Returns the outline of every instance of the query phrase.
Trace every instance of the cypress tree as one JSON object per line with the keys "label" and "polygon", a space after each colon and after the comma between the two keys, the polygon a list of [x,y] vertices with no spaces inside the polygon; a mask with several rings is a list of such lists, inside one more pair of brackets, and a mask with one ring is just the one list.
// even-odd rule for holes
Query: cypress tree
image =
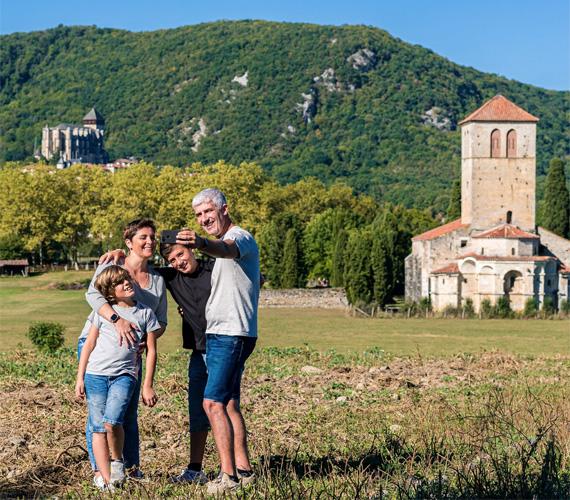
{"label": "cypress tree", "polygon": [[281,285],[285,288],[294,288],[298,287],[300,282],[299,261],[299,248],[298,235],[295,228],[292,228],[287,231],[283,251],[283,271],[281,279]]}
{"label": "cypress tree", "polygon": [[345,286],[344,275],[346,264],[346,249],[348,241],[348,234],[345,229],[340,229],[337,233],[332,255],[331,282],[331,286],[336,287],[341,287]]}
{"label": "cypress tree", "polygon": [[392,251],[393,235],[386,231],[382,231],[375,235],[372,245],[371,256],[371,262],[373,274],[373,298],[376,303],[383,306],[392,299],[394,290],[394,272],[392,256]]}
{"label": "cypress tree", "polygon": [[570,197],[566,182],[565,170],[563,161],[557,158],[551,160],[546,180],[544,200],[543,224],[545,228],[561,236],[566,238],[570,237]]}
{"label": "cypress tree", "polygon": [[348,301],[352,304],[366,304],[370,303],[372,296],[372,270],[370,260],[371,239],[367,231],[355,231],[349,235],[346,253],[346,262],[344,279]]}
{"label": "cypress tree", "polygon": [[260,251],[260,259],[263,272],[270,286],[278,289],[281,285],[281,277],[282,271],[281,266],[283,254],[283,242],[279,226],[276,221],[271,221],[262,228],[259,235]]}
{"label": "cypress tree", "polygon": [[451,192],[451,196],[449,204],[447,210],[447,220],[452,221],[458,219],[461,215],[461,180],[457,179],[453,182]]}

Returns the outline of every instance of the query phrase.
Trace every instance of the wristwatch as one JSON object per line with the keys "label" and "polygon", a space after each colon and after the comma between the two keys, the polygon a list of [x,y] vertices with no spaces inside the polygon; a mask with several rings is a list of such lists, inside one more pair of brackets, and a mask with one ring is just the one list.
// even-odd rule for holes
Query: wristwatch
{"label": "wristwatch", "polygon": [[120,317],[117,313],[113,313],[110,318],[110,322],[114,324],[115,323],[120,319]]}

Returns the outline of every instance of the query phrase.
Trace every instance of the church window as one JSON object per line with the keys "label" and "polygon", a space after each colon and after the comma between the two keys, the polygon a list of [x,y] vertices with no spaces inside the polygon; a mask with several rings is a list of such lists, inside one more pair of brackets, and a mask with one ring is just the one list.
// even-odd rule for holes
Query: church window
{"label": "church window", "polygon": [[491,157],[495,158],[496,157],[500,157],[500,130],[496,129],[492,131],[491,136]]}
{"label": "church window", "polygon": [[512,211],[507,211],[506,218],[506,220],[507,224],[511,224],[512,220]]}
{"label": "church window", "polygon": [[463,248],[467,246],[467,241],[466,239],[462,239],[460,242],[461,249],[462,248]]}
{"label": "church window", "polygon": [[511,251],[511,253],[514,257],[515,253],[515,248],[512,248]]}
{"label": "church window", "polygon": [[482,246],[481,251],[481,255],[484,255],[484,249]]}
{"label": "church window", "polygon": [[517,142],[516,131],[514,130],[510,130],[507,134],[507,157],[516,157]]}

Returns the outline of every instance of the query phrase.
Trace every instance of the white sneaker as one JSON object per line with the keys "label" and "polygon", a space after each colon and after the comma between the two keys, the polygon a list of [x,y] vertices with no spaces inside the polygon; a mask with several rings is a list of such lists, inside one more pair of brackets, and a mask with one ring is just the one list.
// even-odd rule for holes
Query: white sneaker
{"label": "white sneaker", "polygon": [[211,495],[221,495],[227,492],[235,491],[241,487],[240,481],[239,483],[231,479],[227,473],[221,473],[217,478],[207,483],[207,493]]}
{"label": "white sneaker", "polygon": [[101,491],[107,492],[111,492],[111,493],[115,491],[115,487],[111,484],[106,484],[103,477],[100,474],[99,476],[95,476],[93,479],[93,484]]}
{"label": "white sneaker", "polygon": [[112,460],[110,464],[110,476],[111,484],[116,485],[122,484],[125,480],[125,470],[123,461],[117,460]]}
{"label": "white sneaker", "polygon": [[206,484],[209,480],[202,470],[197,471],[186,468],[178,475],[170,478],[171,483],[185,483]]}

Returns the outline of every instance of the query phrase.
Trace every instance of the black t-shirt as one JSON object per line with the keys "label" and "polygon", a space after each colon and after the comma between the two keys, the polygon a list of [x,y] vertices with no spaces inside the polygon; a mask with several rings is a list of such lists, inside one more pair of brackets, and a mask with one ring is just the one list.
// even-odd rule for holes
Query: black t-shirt
{"label": "black t-shirt", "polygon": [[198,268],[194,273],[190,274],[181,273],[170,267],[163,267],[155,270],[164,277],[167,288],[178,305],[183,309],[183,326],[182,330],[183,342],[183,348],[205,351],[206,347],[205,337],[206,325],[205,310],[211,289],[211,275],[215,260],[198,260]]}

